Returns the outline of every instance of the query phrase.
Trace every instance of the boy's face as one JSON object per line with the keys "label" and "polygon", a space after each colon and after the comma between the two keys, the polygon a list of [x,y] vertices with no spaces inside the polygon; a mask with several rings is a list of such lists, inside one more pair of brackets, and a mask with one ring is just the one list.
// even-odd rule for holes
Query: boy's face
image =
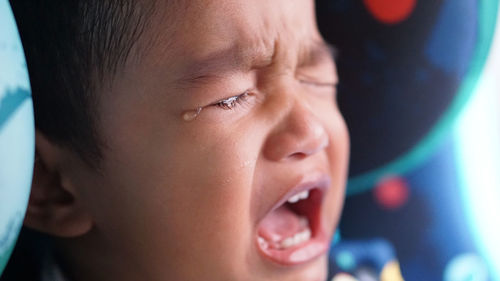
{"label": "boy's face", "polygon": [[[100,174],[75,166],[72,173],[83,206],[92,216],[95,228],[81,239],[101,243],[81,250],[89,254],[103,252],[102,256],[83,262],[104,276],[120,276],[119,280],[322,280],[326,278],[328,245],[337,224],[343,200],[348,156],[348,137],[346,128],[335,102],[336,73],[334,64],[316,27],[313,0],[221,0],[217,1],[191,0],[167,7],[159,7],[151,26],[138,45],[150,46],[140,59],[131,58],[123,70],[119,72],[109,91],[103,91],[99,109],[100,131],[107,145]],[[298,192],[309,197],[293,204],[286,202]],[[192,120],[184,120],[183,114],[201,108],[199,115]],[[236,100],[219,101],[238,95]],[[98,269],[92,262],[105,265]]]}

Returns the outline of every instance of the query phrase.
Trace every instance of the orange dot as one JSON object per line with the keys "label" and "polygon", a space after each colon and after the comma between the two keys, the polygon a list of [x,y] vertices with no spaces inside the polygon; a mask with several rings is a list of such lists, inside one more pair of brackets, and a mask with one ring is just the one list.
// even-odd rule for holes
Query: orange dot
{"label": "orange dot", "polygon": [[367,8],[374,17],[381,22],[389,24],[394,24],[402,21],[408,18],[414,9],[416,4],[416,0],[364,0],[364,3]]}
{"label": "orange dot", "polygon": [[373,191],[374,196],[377,202],[383,207],[387,209],[395,209],[399,208],[404,205],[407,201],[409,196],[409,190],[407,182],[401,177],[389,177],[380,181],[376,187]]}

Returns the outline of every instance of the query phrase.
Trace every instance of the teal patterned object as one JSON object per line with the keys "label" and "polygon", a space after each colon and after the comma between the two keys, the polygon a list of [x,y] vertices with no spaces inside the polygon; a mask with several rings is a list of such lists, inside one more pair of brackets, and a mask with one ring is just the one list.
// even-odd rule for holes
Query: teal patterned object
{"label": "teal patterned object", "polygon": [[0,276],[3,271],[11,253],[21,227],[29,196],[32,177],[34,156],[34,124],[33,109],[29,79],[22,46],[10,6],[7,0],[0,0]]}

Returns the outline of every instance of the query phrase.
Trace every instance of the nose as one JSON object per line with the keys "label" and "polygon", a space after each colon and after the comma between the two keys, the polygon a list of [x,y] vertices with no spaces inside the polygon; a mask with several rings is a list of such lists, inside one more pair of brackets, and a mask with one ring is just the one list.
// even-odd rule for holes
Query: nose
{"label": "nose", "polygon": [[265,143],[264,152],[264,156],[268,159],[274,161],[279,161],[297,159],[302,159],[318,152],[326,148],[329,144],[329,140],[327,131],[321,121],[315,116],[310,108],[297,102],[295,102],[290,110],[276,126],[271,132]]}

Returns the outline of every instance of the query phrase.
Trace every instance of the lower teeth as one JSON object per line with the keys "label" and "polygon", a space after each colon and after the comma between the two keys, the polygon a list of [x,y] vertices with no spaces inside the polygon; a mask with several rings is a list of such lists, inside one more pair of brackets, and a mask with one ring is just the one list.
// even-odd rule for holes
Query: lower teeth
{"label": "lower teeth", "polygon": [[296,234],[292,237],[289,237],[281,241],[280,245],[282,249],[285,249],[299,244],[308,241],[311,237],[311,231],[308,227],[304,230]]}
{"label": "lower teeth", "polygon": [[302,231],[300,232],[295,234],[294,236],[286,238],[280,241],[274,242],[269,242],[267,241],[263,238],[259,236],[258,241],[261,246],[261,247],[266,248],[271,247],[275,249],[286,249],[291,247],[305,242],[311,239],[311,231],[309,227],[307,227]]}

